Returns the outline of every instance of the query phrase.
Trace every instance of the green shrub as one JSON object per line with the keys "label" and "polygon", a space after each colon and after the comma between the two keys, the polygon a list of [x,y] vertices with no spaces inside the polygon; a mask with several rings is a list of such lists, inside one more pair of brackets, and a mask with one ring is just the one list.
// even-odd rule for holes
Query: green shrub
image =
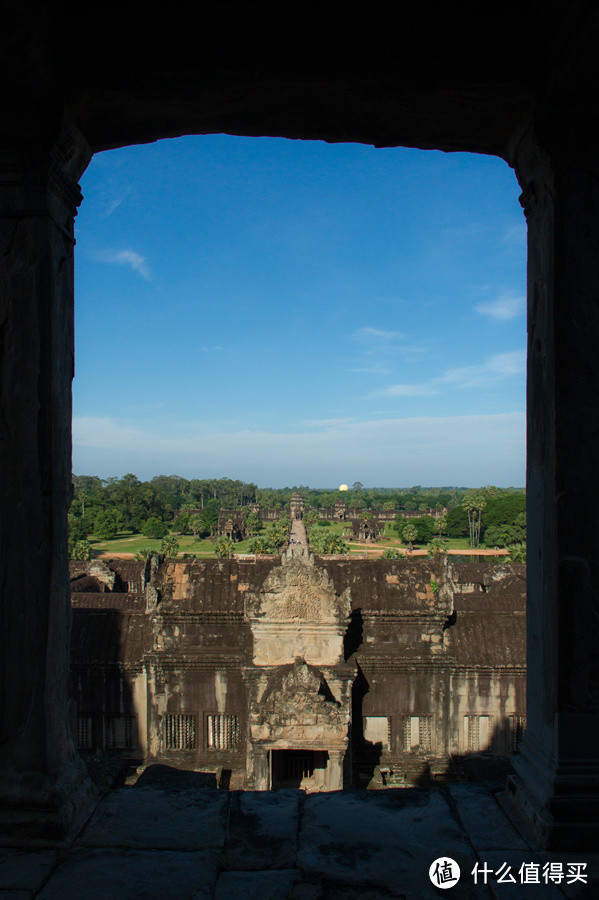
{"label": "green shrub", "polygon": [[147,519],[145,523],[143,523],[142,530],[142,534],[147,537],[158,539],[165,537],[168,533],[168,530],[165,524],[156,516]]}

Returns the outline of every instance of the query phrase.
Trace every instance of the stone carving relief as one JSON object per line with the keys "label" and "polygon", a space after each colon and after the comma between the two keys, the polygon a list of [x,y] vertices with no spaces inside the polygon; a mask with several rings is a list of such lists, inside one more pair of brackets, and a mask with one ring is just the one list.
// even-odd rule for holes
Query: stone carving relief
{"label": "stone carving relief", "polygon": [[254,664],[267,666],[291,664],[298,656],[314,665],[335,665],[343,660],[343,636],[347,628],[351,607],[349,590],[338,596],[325,571],[314,566],[313,558],[304,551],[283,556],[281,565],[273,568],[259,592],[246,596],[246,614],[249,620],[254,644]]}
{"label": "stone carving relief", "polygon": [[294,664],[283,672],[277,672],[270,680],[263,694],[251,703],[250,718],[252,740],[273,743],[280,742],[283,746],[318,747],[329,749],[333,746],[345,746],[349,721],[349,689],[346,697],[339,700],[332,695],[324,675],[306,664],[303,660],[297,659]]}

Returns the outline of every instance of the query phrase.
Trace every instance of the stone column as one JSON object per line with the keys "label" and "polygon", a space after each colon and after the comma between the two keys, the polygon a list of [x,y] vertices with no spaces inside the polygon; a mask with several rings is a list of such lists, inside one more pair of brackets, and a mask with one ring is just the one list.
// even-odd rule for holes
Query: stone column
{"label": "stone column", "polygon": [[271,789],[270,778],[270,770],[268,753],[266,749],[259,746],[255,746],[254,753],[254,789],[258,791],[265,791]]}
{"label": "stone column", "polygon": [[562,122],[551,130],[545,128],[543,141],[530,137],[520,147],[516,168],[523,191],[522,200],[528,223],[528,423],[527,504],[528,508],[527,693],[528,712],[526,736],[515,765],[518,775],[507,787],[548,847],[580,850],[599,846],[599,495],[599,164],[595,143],[589,140],[585,128]]}
{"label": "stone column", "polygon": [[330,750],[326,773],[326,791],[335,791],[343,789],[343,764],[345,751],[341,750]]}
{"label": "stone column", "polygon": [[81,196],[76,181],[91,158],[89,149],[79,134],[66,128],[50,150],[38,146],[26,156],[16,150],[0,152],[0,548],[0,834],[61,838],[88,813],[94,793],[74,746],[69,723],[67,687],[71,614],[67,554],[67,512],[71,497],[71,382],[73,375],[73,221]]}

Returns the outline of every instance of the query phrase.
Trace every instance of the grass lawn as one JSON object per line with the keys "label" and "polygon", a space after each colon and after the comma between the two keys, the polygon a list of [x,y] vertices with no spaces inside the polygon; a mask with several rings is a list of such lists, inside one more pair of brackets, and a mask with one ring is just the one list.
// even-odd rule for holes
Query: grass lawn
{"label": "grass lawn", "polygon": [[[130,553],[134,554],[145,548],[160,550],[161,539],[152,539],[140,534],[123,533],[113,540],[103,541],[95,539],[94,535],[90,535],[89,540],[93,554],[109,553],[117,556],[122,553]],[[204,556],[214,556],[214,542],[206,539],[195,540],[192,535],[174,535],[179,543],[181,553],[192,553]]]}
{"label": "grass lawn", "polygon": [[[104,553],[118,556],[124,553],[135,554],[141,550],[147,548],[158,551],[162,540],[149,538],[142,535],[125,532],[120,534],[116,539],[107,541],[98,540],[93,534],[88,538],[94,557]],[[192,535],[174,535],[179,543],[180,555],[186,553],[193,554],[201,558],[215,557],[213,540],[207,539],[195,540]],[[364,544],[348,540],[351,553],[363,553],[367,547],[375,547],[381,550],[398,548],[406,550],[406,546],[397,536],[385,535],[382,539],[374,544]],[[465,550],[469,548],[469,538],[453,538],[448,540],[447,549],[461,549]],[[234,544],[233,551],[235,555],[249,553],[248,545],[251,538]],[[328,532],[341,535],[345,526],[343,522],[332,522],[330,527],[321,529]],[[414,544],[415,549],[420,549],[422,545]]]}
{"label": "grass lawn", "polygon": [[[106,541],[99,540],[92,534],[88,539],[94,556],[105,553],[117,556],[123,553],[135,554],[141,550],[147,548],[159,551],[162,539],[152,539],[140,534],[122,533],[115,539]],[[214,541],[209,539],[201,539],[197,540],[191,535],[178,535],[174,535],[180,545],[179,555],[186,553],[193,554],[203,558],[215,557],[214,546]],[[248,546],[250,539],[234,544],[233,551],[235,555],[249,553]]]}

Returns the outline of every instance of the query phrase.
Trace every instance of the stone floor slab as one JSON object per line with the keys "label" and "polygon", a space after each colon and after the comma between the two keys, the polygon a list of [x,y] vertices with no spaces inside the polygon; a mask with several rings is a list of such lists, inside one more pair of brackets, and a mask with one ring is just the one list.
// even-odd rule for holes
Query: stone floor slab
{"label": "stone floor slab", "polygon": [[131,851],[83,849],[73,852],[51,877],[48,883],[38,896],[39,900],[113,900],[164,900],[168,898],[211,897],[219,870],[215,852]]}
{"label": "stone floor slab", "polygon": [[[312,795],[307,797],[304,803],[299,839],[298,866],[303,873],[350,883],[358,881],[365,886],[384,888],[410,898],[439,897],[438,890],[429,880],[429,867],[438,856],[445,855],[455,860],[463,872],[472,869],[475,859],[472,849],[441,791],[409,789],[345,794]],[[476,891],[465,884],[461,894],[463,898],[479,896]]]}
{"label": "stone floor slab", "polygon": [[295,869],[282,870],[231,872],[222,872],[218,879],[214,896],[214,900],[280,900],[289,896],[300,873]]}
{"label": "stone floor slab", "polygon": [[236,792],[232,795],[229,807],[227,833],[223,855],[232,870],[289,869],[295,867],[297,852],[297,836],[300,800],[303,794],[295,790],[283,790],[276,792]]}
{"label": "stone floor slab", "polygon": [[297,882],[288,900],[407,900],[405,893],[392,891],[381,887],[371,887],[361,884],[352,884],[336,882],[329,880],[323,880],[315,883]]}
{"label": "stone floor slab", "polygon": [[0,854],[0,890],[7,891],[32,891],[39,890],[48,876],[55,863],[57,854],[52,851],[29,852],[18,850],[1,849]]}
{"label": "stone floor slab", "polygon": [[226,807],[228,800],[228,793],[211,790],[181,791],[170,792],[158,789],[126,787],[113,792],[100,805],[78,842],[78,846],[119,847],[126,849],[153,849],[198,850],[213,848],[222,850],[225,834]]}
{"label": "stone floor slab", "polygon": [[510,822],[490,791],[483,786],[475,785],[452,784],[448,787],[460,818],[476,851],[478,852],[507,849],[524,851],[529,849],[528,845]]}

